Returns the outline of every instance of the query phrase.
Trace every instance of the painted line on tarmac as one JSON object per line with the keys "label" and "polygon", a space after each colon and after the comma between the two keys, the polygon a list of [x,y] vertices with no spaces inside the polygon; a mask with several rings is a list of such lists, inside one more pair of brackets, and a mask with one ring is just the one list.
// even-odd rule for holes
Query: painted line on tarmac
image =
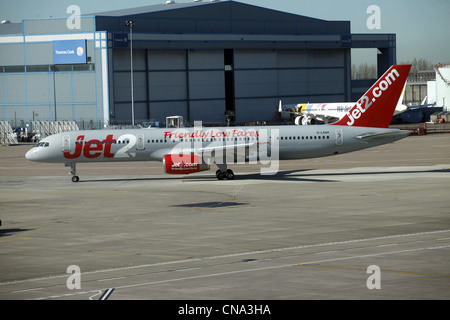
{"label": "painted line on tarmac", "polygon": [[[185,281],[208,278],[218,277],[244,273],[257,272],[276,269],[306,265],[314,265],[326,262],[340,261],[386,255],[398,254],[403,253],[437,249],[450,248],[450,244],[445,246],[429,247],[418,248],[371,254],[361,255],[346,257],[320,260],[274,266],[265,267],[248,269],[225,272],[186,277],[169,279],[134,284],[115,287],[115,289],[127,289],[146,286],[176,282]],[[47,297],[40,297],[31,300],[39,300],[54,299],[72,296],[94,292],[98,292],[100,290],[93,290],[91,291],[59,295],[55,295]]]}
{"label": "painted line on tarmac", "polygon": [[[194,262],[199,261],[215,260],[249,255],[261,254],[311,248],[323,247],[333,245],[338,245],[373,241],[406,237],[437,234],[450,232],[450,228],[446,230],[428,231],[415,233],[386,236],[370,238],[350,240],[317,244],[306,245],[278,248],[265,250],[236,253],[207,257],[178,260],[149,264],[105,269],[83,272],[83,275],[87,275],[112,272],[123,271],[153,267]],[[66,278],[68,274],[61,274],[52,276],[32,278],[28,279],[3,282],[0,283],[0,286],[37,281],[41,281],[62,278]]]}
{"label": "painted line on tarmac", "polygon": [[[450,277],[450,275],[448,274],[439,274],[425,273],[406,271],[390,270],[386,270],[380,269],[380,272],[385,273],[405,274],[410,275],[430,276],[441,277]],[[300,264],[295,266],[307,267],[316,268],[333,269],[342,270],[361,271],[365,272],[368,270],[365,268],[345,267],[331,266],[321,265],[317,265]]]}

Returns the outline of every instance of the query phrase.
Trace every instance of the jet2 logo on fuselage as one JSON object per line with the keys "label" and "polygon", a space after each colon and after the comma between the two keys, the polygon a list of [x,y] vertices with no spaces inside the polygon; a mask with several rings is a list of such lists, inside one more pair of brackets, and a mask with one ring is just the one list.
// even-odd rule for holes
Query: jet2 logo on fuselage
{"label": "jet2 logo on fuselage", "polygon": [[109,135],[102,141],[95,139],[87,141],[84,141],[85,135],[81,135],[77,137],[77,141],[75,145],[75,149],[74,153],[66,152],[63,153],[66,159],[76,159],[80,157],[83,152],[85,158],[92,159],[97,158],[103,153],[105,158],[113,158],[115,154],[111,153],[111,148],[112,144],[116,143],[116,139],[113,139],[113,135]]}

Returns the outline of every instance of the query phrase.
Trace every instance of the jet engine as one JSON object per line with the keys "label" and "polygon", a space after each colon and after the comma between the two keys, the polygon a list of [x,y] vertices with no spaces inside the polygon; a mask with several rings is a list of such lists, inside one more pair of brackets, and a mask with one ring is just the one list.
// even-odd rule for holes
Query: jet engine
{"label": "jet engine", "polygon": [[316,120],[315,119],[308,116],[297,116],[295,119],[295,125],[312,125],[316,124]]}
{"label": "jet engine", "polygon": [[205,163],[201,161],[201,157],[197,155],[191,154],[166,154],[163,159],[163,163],[164,169],[167,174],[188,174],[208,170],[210,169],[210,164]]}

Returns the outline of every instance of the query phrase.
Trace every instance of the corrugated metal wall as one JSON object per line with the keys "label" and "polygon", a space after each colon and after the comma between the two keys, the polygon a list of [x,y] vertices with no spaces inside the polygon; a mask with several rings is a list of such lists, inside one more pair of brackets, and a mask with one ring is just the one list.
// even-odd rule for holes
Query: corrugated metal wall
{"label": "corrugated metal wall", "polygon": [[[279,99],[286,103],[341,101],[345,101],[346,54],[344,50],[258,50],[234,50],[234,75],[235,121],[240,122],[270,120],[275,117]],[[133,60],[134,68],[134,92],[136,121],[151,119],[162,121],[169,115],[181,115],[190,121],[200,120],[206,123],[220,123],[225,121],[225,77],[224,50],[134,50]],[[114,83],[113,87],[114,97],[114,121],[129,121],[131,117],[130,56],[129,50],[115,49],[113,58],[114,64]]]}
{"label": "corrugated metal wall", "polygon": [[[166,116],[175,115],[181,115],[190,120],[201,120],[205,122],[222,122],[225,107],[224,102],[224,63],[223,50],[134,50],[133,58],[134,72],[134,89],[135,115],[136,121],[144,121],[150,119],[164,121]],[[115,49],[113,58],[114,64],[114,120],[118,122],[131,119],[131,106],[130,55],[129,50]]]}
{"label": "corrugated metal wall", "polygon": [[234,65],[235,71],[236,122],[268,120],[273,119],[276,114],[279,99],[283,99],[283,103],[297,103],[337,101],[345,101],[345,59],[345,52],[341,50],[235,50]]}

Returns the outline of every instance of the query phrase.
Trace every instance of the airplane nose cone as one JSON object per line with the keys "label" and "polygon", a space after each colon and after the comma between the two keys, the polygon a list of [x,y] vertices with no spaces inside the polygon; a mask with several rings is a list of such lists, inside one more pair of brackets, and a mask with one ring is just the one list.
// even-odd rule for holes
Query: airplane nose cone
{"label": "airplane nose cone", "polygon": [[26,154],[25,156],[27,160],[35,161],[37,157],[36,156],[36,151],[33,147],[33,149],[29,150]]}

